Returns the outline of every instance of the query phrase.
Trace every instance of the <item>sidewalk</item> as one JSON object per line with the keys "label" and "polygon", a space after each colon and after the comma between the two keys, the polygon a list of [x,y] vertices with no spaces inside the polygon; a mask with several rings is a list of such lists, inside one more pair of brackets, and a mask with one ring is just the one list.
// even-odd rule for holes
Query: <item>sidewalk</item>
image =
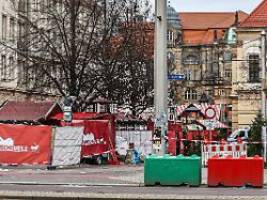
{"label": "sidewalk", "polygon": [[[106,166],[86,165],[79,168],[48,170],[44,168],[26,169],[28,168],[12,167],[0,168],[0,184],[21,184],[30,185],[28,184],[37,185],[64,185],[97,186],[113,185],[124,186],[143,186],[144,184],[143,165],[135,166],[129,166],[125,165],[115,166]],[[207,184],[207,169],[202,169],[202,184]],[[267,170],[265,170],[265,176],[264,183],[267,188]]]}

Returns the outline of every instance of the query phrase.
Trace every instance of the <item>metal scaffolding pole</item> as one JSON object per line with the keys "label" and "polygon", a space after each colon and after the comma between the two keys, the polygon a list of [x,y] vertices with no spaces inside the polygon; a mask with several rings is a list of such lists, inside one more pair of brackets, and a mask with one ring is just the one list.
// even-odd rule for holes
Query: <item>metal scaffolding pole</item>
{"label": "metal scaffolding pole", "polygon": [[160,132],[161,140],[161,151],[156,153],[161,155],[165,154],[166,150],[166,142],[165,138],[167,131],[168,120],[167,107],[168,92],[167,81],[167,13],[166,15],[167,9],[167,4],[166,0],[155,0],[156,10],[156,22],[155,35],[154,70],[155,71],[154,78],[155,103],[155,116],[156,114],[155,127],[156,131]]}

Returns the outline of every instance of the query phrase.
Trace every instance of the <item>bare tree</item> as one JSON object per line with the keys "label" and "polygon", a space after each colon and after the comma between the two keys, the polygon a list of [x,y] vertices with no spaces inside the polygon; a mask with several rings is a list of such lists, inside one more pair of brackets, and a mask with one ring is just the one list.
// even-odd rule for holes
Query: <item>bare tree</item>
{"label": "bare tree", "polygon": [[[37,0],[33,1],[27,0],[20,0],[18,7],[19,21],[20,25],[19,44],[17,48],[12,47],[2,41],[3,46],[10,48],[17,52],[23,73],[20,78],[26,81],[20,82],[28,87],[26,89],[35,90],[48,90],[55,91],[64,97],[71,96],[76,97],[79,110],[84,110],[91,103],[93,99],[100,95],[105,96],[111,100],[115,101],[121,98],[121,95],[128,95],[131,89],[128,87],[128,91],[122,91],[122,83],[124,83],[123,87],[133,85],[128,83],[129,79],[139,78],[146,79],[141,76],[132,76],[128,74],[128,78],[125,76],[130,65],[129,61],[135,60],[130,64],[144,71],[144,60],[142,56],[132,58],[133,54],[125,55],[126,50],[129,51],[129,45],[132,41],[133,33],[121,34],[121,32],[125,32],[128,27],[124,25],[133,19],[133,16],[140,16],[142,11],[144,16],[148,14],[143,8],[139,7],[139,1],[135,0],[125,0],[121,1],[117,0],[110,1],[104,0]],[[123,41],[123,45],[115,45],[118,37]],[[137,87],[139,91],[145,89],[143,86]],[[146,93],[138,92],[138,94],[142,94]],[[136,79],[135,83],[140,82]],[[141,48],[141,52],[145,50]]]}
{"label": "bare tree", "polygon": [[154,25],[152,22],[148,22],[148,16],[150,9],[148,1],[143,1],[143,8],[137,3],[141,1],[136,0],[132,7],[126,9],[124,15],[122,22],[123,23],[119,25],[117,34],[112,39],[110,44],[103,49],[99,64],[102,66],[101,74],[103,79],[103,86],[99,92],[103,96],[118,103],[120,105],[128,104],[132,108],[133,114],[139,115],[146,107],[153,105],[153,64],[154,42]]}
{"label": "bare tree", "polygon": [[154,41],[154,24],[148,23],[142,21],[138,21],[127,25],[126,31],[125,35],[129,34],[130,36],[129,42],[127,43],[127,47],[124,53],[125,57],[124,64],[123,68],[125,73],[121,82],[122,88],[121,92],[124,99],[124,103],[128,103],[131,107],[134,114],[140,114],[143,110],[149,106],[153,105],[153,75],[154,77],[153,68],[153,63]]}

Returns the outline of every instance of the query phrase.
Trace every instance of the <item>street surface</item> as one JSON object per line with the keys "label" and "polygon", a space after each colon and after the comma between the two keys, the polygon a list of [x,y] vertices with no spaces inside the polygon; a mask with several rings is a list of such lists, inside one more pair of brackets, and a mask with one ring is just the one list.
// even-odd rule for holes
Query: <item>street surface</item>
{"label": "street surface", "polygon": [[224,187],[218,188],[209,188],[205,185],[207,176],[206,169],[203,169],[203,184],[200,188],[184,186],[176,187],[143,187],[143,166],[127,166],[123,165],[117,166],[106,166],[86,165],[79,168],[48,170],[45,168],[38,168],[32,169],[25,167],[4,167],[0,168],[0,199],[8,199],[12,198],[21,199],[102,199],[267,199],[267,170],[265,170],[265,184],[264,188],[248,188],[244,187],[238,188],[228,188]]}

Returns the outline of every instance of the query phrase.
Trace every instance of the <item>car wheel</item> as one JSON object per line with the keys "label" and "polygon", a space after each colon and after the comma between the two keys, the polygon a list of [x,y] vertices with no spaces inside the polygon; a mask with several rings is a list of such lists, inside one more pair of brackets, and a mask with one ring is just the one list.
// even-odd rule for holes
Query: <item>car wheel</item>
{"label": "car wheel", "polygon": [[99,165],[103,164],[103,161],[102,156],[97,156],[96,161],[97,164]]}

